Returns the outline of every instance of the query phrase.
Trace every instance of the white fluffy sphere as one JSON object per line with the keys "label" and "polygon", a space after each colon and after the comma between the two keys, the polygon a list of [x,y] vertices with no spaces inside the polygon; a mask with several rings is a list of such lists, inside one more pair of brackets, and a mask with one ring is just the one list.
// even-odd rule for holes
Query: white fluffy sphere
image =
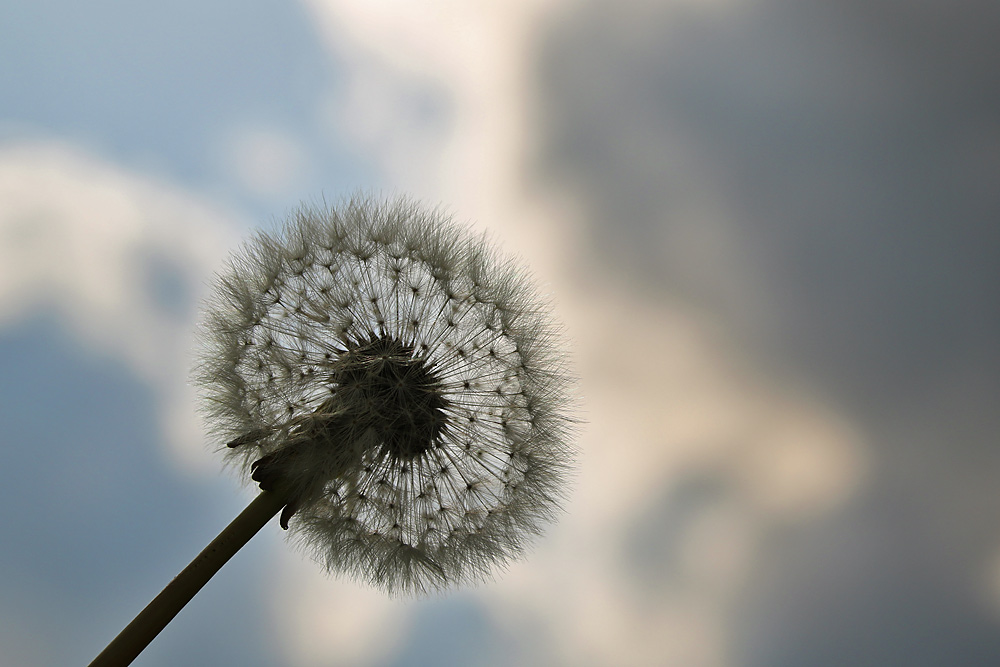
{"label": "white fluffy sphere", "polygon": [[517,554],[557,508],[572,460],[569,388],[571,383],[548,309],[521,268],[441,215],[403,199],[383,203],[359,196],[338,208],[300,208],[277,236],[259,234],[234,256],[207,308],[202,337],[205,344],[196,379],[205,392],[207,418],[222,442],[228,443],[227,460],[267,490],[279,490],[290,498],[281,516],[282,525],[333,571],[357,575],[392,593],[418,593],[484,577]]}

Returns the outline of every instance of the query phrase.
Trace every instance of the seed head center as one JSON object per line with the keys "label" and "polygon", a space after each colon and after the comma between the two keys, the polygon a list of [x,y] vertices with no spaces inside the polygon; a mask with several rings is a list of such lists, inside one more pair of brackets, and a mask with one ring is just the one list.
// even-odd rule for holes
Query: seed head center
{"label": "seed head center", "polygon": [[412,460],[432,447],[438,439],[446,423],[445,409],[449,405],[443,394],[443,386],[425,357],[415,354],[414,348],[392,337],[382,336],[349,343],[335,363],[331,379],[349,417],[360,428],[373,428],[385,453],[397,460]]}

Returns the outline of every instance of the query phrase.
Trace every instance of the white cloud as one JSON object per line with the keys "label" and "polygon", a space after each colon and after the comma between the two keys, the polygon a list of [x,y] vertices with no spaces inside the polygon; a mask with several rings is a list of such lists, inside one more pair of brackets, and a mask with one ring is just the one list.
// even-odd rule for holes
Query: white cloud
{"label": "white cloud", "polygon": [[[506,607],[497,613],[515,617],[523,608],[539,623],[546,618],[556,645],[549,648],[566,664],[625,665],[657,664],[731,665],[724,652],[727,615],[753,565],[761,536],[773,525],[811,519],[848,501],[864,478],[867,464],[861,439],[831,407],[789,391],[718,340],[697,316],[680,306],[644,302],[623,292],[591,288],[566,305],[582,375],[588,423],[581,444],[581,468],[577,488],[567,514],[526,563],[511,570],[488,595]],[[641,530],[642,517],[656,512],[664,491],[694,475],[706,475],[724,485],[725,493],[688,518],[663,572],[636,572],[628,559],[629,531]],[[673,582],[653,595],[636,592],[631,579],[649,577]],[[663,530],[653,522],[647,530]]]}
{"label": "white cloud", "polygon": [[160,416],[176,463],[194,470],[208,463],[201,425],[194,414],[195,401],[186,378],[191,364],[195,311],[191,306],[202,295],[204,285],[238,239],[231,217],[172,186],[127,172],[70,146],[35,142],[0,148],[0,325],[8,325],[42,309],[54,309],[82,339],[99,350],[120,357],[159,394]]}
{"label": "white cloud", "polygon": [[294,191],[309,167],[305,148],[293,137],[279,129],[258,125],[245,124],[234,127],[218,149],[223,168],[229,176],[248,192],[256,196],[273,197],[287,195]]}
{"label": "white cloud", "polygon": [[376,155],[394,184],[424,198],[439,199],[462,211],[497,198],[496,189],[505,185],[509,175],[495,172],[519,158],[526,111],[524,70],[530,55],[528,44],[539,17],[563,4],[557,0],[516,0],[507,2],[467,3],[444,0],[416,3],[387,0],[352,2],[329,0],[306,0],[305,4],[321,25],[329,49],[347,66],[346,96],[337,100],[329,120],[343,136]]}
{"label": "white cloud", "polygon": [[276,579],[272,580],[275,603],[273,625],[291,664],[303,667],[319,667],[329,665],[333,661],[345,667],[377,663],[393,654],[404,636],[407,625],[407,609],[398,601],[389,599],[380,591],[360,586],[354,582],[328,577],[318,564],[302,558],[297,553],[292,557],[286,557]]}

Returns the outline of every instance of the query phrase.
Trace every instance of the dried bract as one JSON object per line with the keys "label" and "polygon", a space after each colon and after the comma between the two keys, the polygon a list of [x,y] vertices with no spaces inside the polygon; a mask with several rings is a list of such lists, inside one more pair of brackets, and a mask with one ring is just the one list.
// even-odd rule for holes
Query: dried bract
{"label": "dried bract", "polygon": [[196,379],[206,393],[208,420],[227,447],[227,460],[266,490],[279,489],[291,499],[281,514],[281,523],[333,571],[357,575],[392,593],[421,592],[488,576],[493,567],[514,558],[556,509],[572,457],[568,408],[569,377],[557,344],[557,332],[528,277],[514,264],[440,215],[405,200],[378,202],[358,197],[339,208],[301,208],[278,236],[259,234],[234,257],[208,307],[202,335],[205,345]]}

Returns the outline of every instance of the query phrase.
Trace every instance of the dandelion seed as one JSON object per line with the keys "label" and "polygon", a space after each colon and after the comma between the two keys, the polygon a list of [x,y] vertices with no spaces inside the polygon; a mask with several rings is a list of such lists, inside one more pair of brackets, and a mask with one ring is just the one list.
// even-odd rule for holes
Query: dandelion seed
{"label": "dandelion seed", "polygon": [[[267,491],[283,485],[289,498],[280,522],[334,571],[356,575],[392,593],[420,592],[487,576],[495,565],[507,562],[553,513],[568,463],[567,376],[547,313],[521,270],[478,239],[404,199],[384,204],[356,198],[340,210],[301,209],[278,237],[257,237],[234,261],[208,311],[207,351],[197,380],[208,395],[209,417],[222,441],[230,444],[227,460]],[[429,496],[443,506],[464,502],[490,516],[486,522],[463,521],[454,526],[462,540],[449,540],[432,530],[416,500],[429,481],[437,482]],[[408,550],[406,558],[376,534],[394,525]],[[496,392],[480,391],[479,385],[496,385]]]}
{"label": "dandelion seed", "polygon": [[[276,513],[294,540],[336,573],[357,577],[392,594],[416,594],[483,579],[518,555],[556,511],[572,458],[568,398],[570,380],[547,309],[521,268],[437,213],[403,199],[383,203],[359,196],[338,209],[301,208],[278,235],[259,234],[234,256],[206,310],[203,332],[204,351],[195,379],[205,393],[207,419],[224,447],[227,463],[264,491],[133,623],[147,629],[123,632],[92,665],[128,664],[212,574]],[[105,654],[131,657],[116,661]]]}

